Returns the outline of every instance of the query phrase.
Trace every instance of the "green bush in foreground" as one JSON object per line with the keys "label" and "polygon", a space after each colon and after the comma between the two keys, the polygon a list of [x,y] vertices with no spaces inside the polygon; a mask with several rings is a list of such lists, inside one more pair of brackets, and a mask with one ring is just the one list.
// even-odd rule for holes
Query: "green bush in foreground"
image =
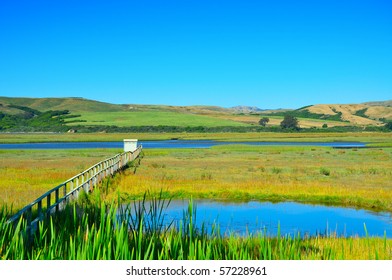
{"label": "green bush in foreground", "polygon": [[112,205],[104,205],[96,206],[88,205],[82,206],[72,205],[54,217],[40,223],[34,235],[30,236],[27,233],[26,221],[20,220],[15,226],[6,222],[7,210],[0,211],[0,259],[21,260],[25,259],[34,260],[40,259],[45,260],[65,259],[76,260],[226,260],[269,259],[336,259],[359,258],[379,259],[392,258],[391,243],[389,239],[377,239],[369,238],[361,239],[323,238],[319,237],[309,238],[292,237],[288,236],[271,238],[261,234],[253,236],[241,237],[233,235],[222,237],[217,226],[210,234],[203,228],[199,229],[195,227],[192,202],[190,202],[188,210],[184,212],[184,217],[181,223],[176,227],[169,227],[163,226],[163,212],[169,202],[157,198],[147,203],[145,199],[131,206],[118,209]]}

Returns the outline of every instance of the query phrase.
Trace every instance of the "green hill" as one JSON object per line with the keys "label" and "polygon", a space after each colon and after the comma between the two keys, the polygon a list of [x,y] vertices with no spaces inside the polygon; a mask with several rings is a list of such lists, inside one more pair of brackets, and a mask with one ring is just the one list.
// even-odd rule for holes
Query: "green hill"
{"label": "green hill", "polygon": [[208,127],[228,126],[232,127],[245,126],[249,124],[239,121],[225,119],[223,116],[230,114],[230,110],[224,108],[213,106],[176,106],[154,105],[118,105],[80,98],[18,98],[0,97],[0,112],[13,115],[24,115],[23,110],[18,110],[12,106],[19,106],[29,108],[42,112],[51,111],[59,111],[68,110],[71,115],[63,122],[67,125],[72,126],[117,126],[121,127],[136,126],[168,126],[191,127],[197,127],[201,126]]}
{"label": "green hill", "polygon": [[289,113],[298,118],[300,128],[322,128],[326,123],[327,127],[354,126],[360,127],[369,126],[383,126],[387,121],[392,120],[392,112],[391,101],[341,105],[337,104],[326,104],[312,105],[289,111],[279,110],[271,111],[256,110],[250,111],[238,110],[238,107],[226,108],[215,106],[185,106],[125,104],[119,105],[80,98],[20,98],[0,97],[0,117],[3,128],[18,130],[22,126],[24,131],[28,131],[30,126],[35,125],[39,131],[39,126],[48,123],[46,129],[61,127],[61,131],[76,127],[80,129],[85,126],[95,131],[112,131],[114,127],[122,128],[137,127],[144,127],[143,131],[153,130],[157,127],[172,127],[169,129],[204,127],[204,128],[225,127],[253,129],[251,127],[259,129],[258,121],[261,117],[268,116],[270,120],[266,128],[278,127],[285,114]]}
{"label": "green hill", "polygon": [[68,110],[72,113],[91,112],[101,112],[122,111],[126,110],[126,106],[122,105],[118,105],[80,98],[18,98],[0,97],[0,103],[4,105],[5,104],[10,104],[28,107],[41,111],[56,110]]}

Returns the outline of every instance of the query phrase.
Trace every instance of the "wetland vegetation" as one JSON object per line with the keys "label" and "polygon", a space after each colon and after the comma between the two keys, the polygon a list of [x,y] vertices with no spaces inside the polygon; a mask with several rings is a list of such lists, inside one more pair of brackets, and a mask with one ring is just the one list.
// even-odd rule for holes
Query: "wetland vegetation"
{"label": "wetland vegetation", "polygon": [[19,210],[39,196],[63,182],[88,168],[96,163],[117,153],[119,150],[107,149],[98,149],[90,150],[87,149],[83,150],[58,150],[54,151],[46,150],[0,150],[0,172],[1,176],[0,185],[0,207],[5,206],[12,207],[12,212]]}
{"label": "wetland vegetation", "polygon": [[[208,234],[193,223],[190,215],[184,215],[183,228],[166,230],[146,230],[141,225],[130,227],[129,219],[118,222],[116,214],[119,204],[127,203],[144,198],[145,194],[163,199],[184,198],[204,198],[234,201],[292,201],[362,208],[371,210],[392,212],[392,148],[388,147],[389,134],[355,134],[325,135],[323,140],[312,135],[281,134],[294,140],[305,141],[303,137],[315,141],[344,139],[354,141],[372,142],[380,147],[361,149],[334,149],[326,147],[285,147],[234,145],[217,146],[207,149],[145,149],[142,163],[136,170],[131,168],[117,175],[99,189],[62,213],[41,224],[34,238],[27,239],[25,222],[21,220],[15,231],[5,220],[11,213],[11,204],[14,212],[41,194],[91,165],[118,152],[116,149],[68,150],[42,150],[22,151],[2,150],[0,160],[1,184],[0,203],[2,208],[0,222],[0,258],[5,259],[392,259],[392,241],[385,236],[380,238],[370,237],[308,236],[310,237],[286,236],[269,237],[258,234],[247,236]],[[238,139],[282,139],[279,134],[238,134]],[[202,136],[222,140],[232,140],[233,134],[213,134]],[[58,140],[57,135],[30,135],[30,139],[46,137],[52,141]],[[110,137],[123,139],[125,135],[97,135],[98,140]],[[80,140],[76,135],[59,135],[71,141]],[[17,141],[25,141],[25,135],[16,135]],[[155,135],[164,138],[172,138],[180,135]],[[181,133],[181,137],[198,137]],[[146,138],[153,137],[149,134],[141,136]],[[2,138],[10,141],[11,135]],[[152,213],[145,209],[145,215]]]}
{"label": "wetland vegetation", "polygon": [[232,145],[225,145],[204,149],[155,149],[145,150],[145,157],[143,163],[135,174],[131,176],[121,176],[117,178],[115,183],[123,199],[127,200],[141,197],[146,190],[156,194],[162,189],[167,197],[184,198],[201,198],[235,200],[254,200],[273,201],[292,200],[310,203],[322,203],[388,211],[392,211],[392,189],[390,183],[392,179],[392,149],[388,148],[360,149],[334,149],[326,147],[291,147]]}
{"label": "wetland vegetation", "polygon": [[63,259],[78,260],[256,260],[301,260],[308,259],[313,260],[358,259],[392,259],[392,240],[385,238],[356,237],[340,238],[335,236],[325,237],[319,236],[303,238],[299,236],[281,235],[274,237],[269,237],[261,233],[244,237],[233,235],[221,236],[218,225],[212,233],[208,233],[202,228],[195,227],[192,202],[190,201],[188,211],[184,212],[183,220],[179,227],[166,228],[161,226],[161,212],[165,207],[165,201],[157,198],[153,207],[145,207],[144,201],[135,204],[134,212],[131,207],[121,211],[122,215],[118,216],[116,207],[112,204],[98,203],[97,192],[89,197],[66,209],[57,215],[39,224],[38,230],[32,236],[28,234],[25,220],[20,220],[15,227],[6,221],[7,212],[3,209],[0,213],[0,258],[16,260],[28,259],[33,260]]}
{"label": "wetland vegetation", "polygon": [[388,145],[392,146],[392,133],[370,132],[365,132],[332,132],[328,133],[304,132],[287,133],[279,132],[249,132],[245,133],[237,132],[213,133],[188,133],[184,132],[172,133],[157,133],[153,132],[143,133],[110,133],[0,133],[0,143],[24,143],[47,142],[94,142],[121,141],[130,137],[141,140],[168,140],[172,139],[195,140],[238,141],[236,142],[249,141],[282,142],[334,142],[338,141],[351,142],[363,142],[372,145],[384,146]]}

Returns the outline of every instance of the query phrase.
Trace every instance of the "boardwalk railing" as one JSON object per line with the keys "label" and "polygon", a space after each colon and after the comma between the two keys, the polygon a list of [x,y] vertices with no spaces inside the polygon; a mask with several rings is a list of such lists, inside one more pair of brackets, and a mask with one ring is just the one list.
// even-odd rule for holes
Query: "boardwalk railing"
{"label": "boardwalk railing", "polygon": [[80,192],[83,190],[87,193],[90,191],[107,176],[112,175],[125,167],[128,163],[133,161],[138,158],[143,147],[140,144],[135,151],[130,151],[119,154],[98,163],[47,192],[22,209],[8,220],[11,223],[16,222],[22,217],[27,220],[27,226],[30,228],[35,228],[38,222],[55,212],[64,208],[67,203],[77,198]]}

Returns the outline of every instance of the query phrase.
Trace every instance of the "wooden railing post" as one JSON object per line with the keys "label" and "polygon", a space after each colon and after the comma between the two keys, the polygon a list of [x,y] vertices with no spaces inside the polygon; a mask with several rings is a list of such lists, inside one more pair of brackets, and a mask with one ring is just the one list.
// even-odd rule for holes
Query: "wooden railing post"
{"label": "wooden railing post", "polygon": [[48,210],[51,205],[51,193],[47,195],[47,208]]}
{"label": "wooden railing post", "polygon": [[50,192],[47,196],[47,216],[51,215],[50,214],[51,199],[51,194]]}
{"label": "wooden railing post", "polygon": [[38,218],[41,219],[42,215],[42,200],[39,200],[38,203],[38,212],[37,215],[38,213]]}
{"label": "wooden railing post", "polygon": [[32,216],[32,207],[29,207],[26,212],[26,214],[27,226],[29,227],[31,226]]}
{"label": "wooden railing post", "polygon": [[58,187],[55,191],[55,199],[56,207],[56,211],[59,211],[59,203],[58,205],[59,197],[59,191]]}

